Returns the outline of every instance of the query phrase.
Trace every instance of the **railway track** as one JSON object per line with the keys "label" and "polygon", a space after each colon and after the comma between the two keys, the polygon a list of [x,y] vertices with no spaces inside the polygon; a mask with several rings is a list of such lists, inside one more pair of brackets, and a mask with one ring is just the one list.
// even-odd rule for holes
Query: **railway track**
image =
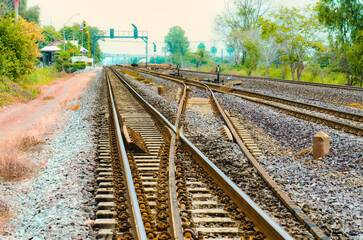
{"label": "railway track", "polygon": [[[109,94],[109,127],[104,128],[105,132],[109,130],[109,142],[104,136],[100,144],[104,152],[99,159],[99,177],[97,181],[99,185],[96,198],[98,205],[97,219],[95,223],[100,229],[99,233],[101,238],[138,239],[252,239],[293,239],[268,216],[245,194],[234,184],[207,158],[192,144],[170,123],[155,109],[145,102],[140,103],[141,97],[123,80],[121,75],[115,71],[108,70],[106,76]],[[181,99],[177,113],[181,113],[186,101]],[[179,120],[177,116],[176,127]]]}
{"label": "railway track", "polygon": [[[233,79],[250,80],[248,79],[260,80],[276,82],[280,82],[284,83],[302,85],[307,85],[320,87],[329,88],[342,89],[359,91],[363,91],[363,88],[359,87],[350,86],[342,85],[329,84],[310,82],[296,81],[290,80],[271,78],[264,77],[258,76],[245,76],[233,74],[220,74],[220,77],[227,79],[229,77],[233,77]],[[191,70],[181,69],[179,70],[182,74],[183,72],[190,73],[204,75],[208,75],[212,76],[215,78],[214,76],[218,76],[217,75],[216,73],[204,72],[195,71]]]}
{"label": "railway track", "polygon": [[199,87],[204,89],[207,86],[215,92],[231,94],[247,100],[272,107],[287,114],[310,121],[312,121],[329,126],[336,129],[345,131],[349,133],[361,136],[363,135],[363,129],[362,125],[363,121],[363,116],[358,114],[350,113],[322,107],[316,105],[308,104],[286,99],[261,94],[255,92],[238,89],[232,87],[222,86],[216,84],[204,83],[181,78],[155,72],[143,70],[144,69],[137,69],[137,71],[179,83],[184,82],[189,85]]}
{"label": "railway track", "polygon": [[[242,130],[238,120],[230,117],[226,114],[211,90],[208,85],[201,83],[200,85],[207,89],[210,92],[213,105],[217,115],[221,116],[227,127],[227,130],[231,136],[231,137],[239,146],[247,158],[251,165],[246,169],[249,169],[247,175],[252,174],[256,169],[261,178],[254,180],[257,187],[261,191],[266,192],[271,191],[269,196],[276,194],[278,196],[270,199],[262,196],[260,196],[259,203],[270,209],[278,209],[279,212],[284,214],[288,220],[283,224],[291,228],[296,224],[296,219],[294,220],[294,215],[303,224],[307,227],[312,234],[318,239],[327,239],[327,236],[316,226],[286,194],[270,177],[259,164],[255,156],[260,156],[260,150],[256,149],[255,144],[250,143],[251,139],[249,135]],[[295,237],[303,239],[311,238],[311,236],[296,233]],[[247,186],[245,190],[249,194],[256,196],[256,188],[249,191]],[[280,201],[288,209],[281,208],[279,205]],[[181,84],[185,84],[183,81]],[[278,214],[276,217],[279,218]]]}

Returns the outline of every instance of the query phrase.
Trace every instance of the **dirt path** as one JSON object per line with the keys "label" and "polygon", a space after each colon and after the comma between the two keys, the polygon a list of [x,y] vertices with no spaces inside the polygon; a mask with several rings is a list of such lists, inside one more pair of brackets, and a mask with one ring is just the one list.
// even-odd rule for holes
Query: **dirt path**
{"label": "dirt path", "polygon": [[20,137],[28,135],[37,135],[42,134],[46,131],[48,127],[54,124],[59,114],[61,109],[67,105],[72,100],[80,97],[83,91],[88,85],[92,78],[96,77],[96,73],[91,72],[77,75],[71,77],[58,80],[41,92],[39,97],[27,103],[20,103],[9,106],[0,110],[0,145],[5,141],[11,141]]}

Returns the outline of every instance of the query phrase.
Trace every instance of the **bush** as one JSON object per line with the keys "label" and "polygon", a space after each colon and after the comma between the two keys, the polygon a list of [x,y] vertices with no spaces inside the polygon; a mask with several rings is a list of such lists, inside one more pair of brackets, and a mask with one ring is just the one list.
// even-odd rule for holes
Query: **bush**
{"label": "bush", "polygon": [[16,81],[19,76],[29,73],[36,62],[36,57],[40,55],[36,42],[43,40],[42,31],[37,25],[28,22],[20,17],[18,21],[11,17],[0,17],[0,75],[5,76],[12,80]]}
{"label": "bush", "polygon": [[76,71],[81,70],[86,68],[86,63],[82,62],[78,62],[74,63],[63,63],[63,69],[68,73],[72,73]]}

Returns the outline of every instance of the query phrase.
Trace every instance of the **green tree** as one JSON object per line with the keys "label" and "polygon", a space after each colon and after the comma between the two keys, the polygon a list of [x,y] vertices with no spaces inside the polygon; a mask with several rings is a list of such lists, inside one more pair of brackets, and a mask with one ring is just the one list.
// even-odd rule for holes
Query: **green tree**
{"label": "green tree", "polygon": [[207,62],[208,55],[207,55],[206,51],[202,50],[204,49],[199,49],[196,54],[197,54],[197,58],[199,62],[199,66],[202,66],[202,64]]}
{"label": "green tree", "polygon": [[214,57],[217,52],[217,48],[214,46],[212,46],[210,50],[210,51],[213,55]]}
{"label": "green tree", "polygon": [[44,37],[44,41],[43,41],[39,43],[39,47],[41,48],[48,45],[49,44],[58,39],[62,39],[62,35],[58,32],[56,30],[54,27],[55,26],[48,25],[47,26],[43,26],[42,33]]}
{"label": "green tree", "polygon": [[205,51],[206,48],[204,43],[199,43],[199,44],[197,48],[198,50],[203,49]]}
{"label": "green tree", "polygon": [[83,33],[84,31],[83,36],[83,47],[87,49],[88,50],[87,55],[89,57],[91,56],[90,45],[90,35],[88,26],[87,26],[85,21],[83,21],[83,28],[84,26]]}
{"label": "green tree", "polygon": [[42,41],[43,37],[41,33],[42,30],[36,24],[30,23],[20,17],[17,23],[13,17],[0,17],[0,75],[15,79],[21,75],[29,73],[32,68],[33,68],[36,61],[36,57],[40,56],[40,53],[38,49],[37,42]]}
{"label": "green tree", "polygon": [[[352,85],[358,80],[360,75],[362,86],[363,76],[363,72],[362,67],[363,57],[361,49],[362,44],[363,18],[363,4],[361,0],[320,0],[317,4],[315,9],[318,14],[319,21],[325,25],[328,29],[331,43],[336,54],[335,55],[338,59],[340,70],[346,74],[349,85]],[[353,54],[353,49],[358,50]]]}
{"label": "green tree", "polygon": [[187,53],[189,49],[189,44],[190,46],[188,39],[185,35],[185,31],[179,26],[175,26],[171,28],[170,27],[168,34],[165,36],[164,41],[166,43],[167,51],[171,53],[172,61],[175,64],[182,64],[183,67],[183,56]]}
{"label": "green tree", "polygon": [[254,30],[249,30],[251,31],[246,31],[241,39],[245,48],[246,52],[249,52],[246,56],[245,63],[245,65],[248,69],[248,73],[249,77],[254,69],[256,71],[261,55],[260,48],[261,50],[261,45],[258,31]]}
{"label": "green tree", "polygon": [[308,9],[304,10],[304,12],[295,8],[290,9],[286,8],[281,8],[278,13],[273,15],[273,20],[266,20],[262,18],[259,19],[262,29],[262,34],[266,36],[267,35],[276,39],[276,42],[280,44],[281,48],[280,52],[281,56],[280,60],[290,66],[292,80],[295,80],[295,72],[296,70],[298,80],[301,80],[302,73],[305,68],[305,63],[309,58],[310,52],[314,50],[323,50],[322,42],[320,32],[322,31],[319,24],[318,24],[316,15]]}
{"label": "green tree", "polygon": [[231,46],[227,46],[226,50],[228,53],[230,57],[231,57],[234,52],[234,48]]}
{"label": "green tree", "polygon": [[[95,35],[100,36],[104,35],[102,31],[100,31],[97,27],[89,26],[88,25],[88,29],[90,37],[90,51],[92,56],[93,56],[95,64],[96,63],[100,62],[102,54],[98,41],[94,46],[94,37]],[[100,41],[102,40],[97,40]],[[94,48],[95,46],[95,50]]]}
{"label": "green tree", "polygon": [[235,63],[238,64],[244,65],[246,58],[248,54],[246,47],[243,42],[243,35],[247,32],[255,27],[257,22],[258,18],[265,16],[269,11],[270,8],[268,4],[270,0],[235,0],[230,2],[232,4],[226,6],[226,11],[220,15],[217,16],[216,22],[216,26],[219,32],[225,37],[227,45],[231,46],[234,50]]}
{"label": "green tree", "polygon": [[[19,3],[19,15],[29,22],[34,22],[38,24],[39,24],[40,9],[38,5],[28,8],[27,7],[27,0],[21,0]],[[10,12],[14,12],[15,10],[13,2],[13,0],[0,0],[0,16],[4,16]]]}

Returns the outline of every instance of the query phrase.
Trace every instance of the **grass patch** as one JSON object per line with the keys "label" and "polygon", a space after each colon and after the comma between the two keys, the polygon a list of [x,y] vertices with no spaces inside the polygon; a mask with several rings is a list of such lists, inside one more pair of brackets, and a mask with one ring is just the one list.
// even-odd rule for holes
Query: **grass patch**
{"label": "grass patch", "polygon": [[[328,84],[343,85],[347,84],[347,81],[345,73],[333,71],[328,68],[321,69],[319,65],[308,64],[304,70],[300,81],[310,82],[323,83]],[[234,66],[230,64],[222,64],[221,67],[221,73],[248,76],[248,69],[244,66]],[[267,77],[271,78],[282,79],[283,77],[283,73],[281,67],[274,66],[269,67]],[[188,69],[199,71],[209,72],[215,69],[216,64],[206,64],[197,68],[193,67]],[[264,76],[265,72],[265,67],[261,64],[257,69],[252,71],[252,76]],[[285,80],[291,80],[292,78],[290,67],[287,66],[285,69]],[[297,76],[295,71],[295,79],[297,82]],[[359,83],[355,83],[354,87],[355,86],[359,86]]]}
{"label": "grass patch", "polygon": [[20,150],[24,151],[24,152],[28,151],[32,151],[37,150],[35,151],[40,151],[40,147],[46,142],[40,140],[37,138],[33,136],[27,136],[22,138],[21,138],[19,143],[18,145]]}
{"label": "grass patch", "polygon": [[55,73],[56,69],[52,67],[46,67],[48,68],[35,69],[28,75],[21,76],[19,79],[11,80],[0,75],[0,106],[4,106],[12,104],[18,102],[26,102],[37,97],[40,93],[39,85],[43,85],[55,80],[60,77],[64,76],[64,73]]}
{"label": "grass patch", "polygon": [[0,157],[0,178],[4,181],[15,181],[23,179],[31,175],[34,171],[36,167],[26,156],[30,151],[36,151],[40,152],[42,147],[45,142],[38,137],[30,135],[26,136],[16,137],[10,141],[8,140],[1,144],[0,149],[1,154]]}

